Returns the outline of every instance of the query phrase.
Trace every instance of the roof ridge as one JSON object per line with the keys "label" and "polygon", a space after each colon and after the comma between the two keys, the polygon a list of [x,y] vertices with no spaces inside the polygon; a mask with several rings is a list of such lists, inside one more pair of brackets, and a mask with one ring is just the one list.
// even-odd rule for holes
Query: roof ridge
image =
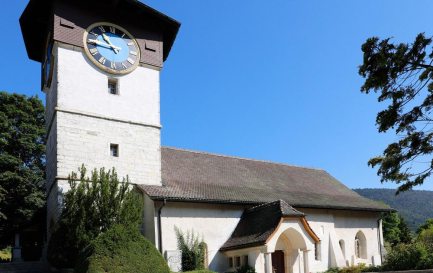
{"label": "roof ridge", "polygon": [[269,160],[262,160],[249,158],[234,156],[219,154],[202,151],[199,151],[181,148],[166,146],[161,146],[161,148],[169,149],[174,150],[188,152],[199,154],[209,155],[214,156],[228,158],[243,160],[249,161],[258,162],[269,164],[278,165],[289,167],[305,169],[309,170],[322,171],[327,172],[323,169],[311,167],[300,166],[291,164],[278,162],[274,162]]}

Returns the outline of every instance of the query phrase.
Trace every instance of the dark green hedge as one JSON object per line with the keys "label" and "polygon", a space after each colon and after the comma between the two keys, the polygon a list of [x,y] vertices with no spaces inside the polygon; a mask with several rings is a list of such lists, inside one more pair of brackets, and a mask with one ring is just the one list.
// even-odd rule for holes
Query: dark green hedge
{"label": "dark green hedge", "polygon": [[78,273],[132,273],[171,273],[164,259],[154,246],[139,233],[139,231],[126,228],[120,225],[115,225],[106,232],[98,236],[81,254],[75,270]]}

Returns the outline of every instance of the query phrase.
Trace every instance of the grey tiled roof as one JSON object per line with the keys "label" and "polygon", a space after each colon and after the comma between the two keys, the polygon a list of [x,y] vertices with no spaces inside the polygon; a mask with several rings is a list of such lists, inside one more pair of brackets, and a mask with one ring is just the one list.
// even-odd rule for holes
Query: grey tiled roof
{"label": "grey tiled roof", "polygon": [[237,226],[231,236],[221,248],[222,251],[227,250],[243,248],[264,245],[267,240],[275,230],[277,228],[281,218],[285,216],[295,216],[302,217],[304,214],[296,210],[285,202],[281,200],[261,205],[245,210]]}
{"label": "grey tiled roof", "polygon": [[260,204],[282,199],[292,206],[298,208],[324,208],[362,210],[383,211],[390,210],[386,205],[362,197],[348,188],[325,171],[316,169],[297,167],[283,164],[218,155],[163,147],[161,151],[162,155],[162,180],[163,186],[140,186],[152,199],[157,200],[208,202],[245,204]]}

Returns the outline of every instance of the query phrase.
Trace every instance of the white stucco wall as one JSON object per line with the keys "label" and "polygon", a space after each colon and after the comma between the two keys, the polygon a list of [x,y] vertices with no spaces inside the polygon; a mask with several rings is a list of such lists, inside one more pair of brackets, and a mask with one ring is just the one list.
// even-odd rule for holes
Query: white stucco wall
{"label": "white stucco wall", "polygon": [[[139,67],[132,72],[126,75],[116,76],[103,72],[95,67],[87,58],[81,50],[75,50],[59,46],[58,51],[58,106],[62,109],[72,109],[78,111],[86,112],[101,116],[154,125],[160,125],[160,114],[159,71],[144,67]],[[109,76],[118,79],[120,93],[117,95],[108,94],[107,87]]]}
{"label": "white stucco wall", "polygon": [[[131,183],[160,185],[161,179],[159,90],[159,71],[144,67],[139,67],[130,74],[117,77],[119,84],[119,95],[113,95],[109,93],[107,88],[109,75],[99,70],[89,62],[82,51],[65,45],[57,45],[54,50],[56,57],[55,75],[51,89],[47,93],[47,115],[56,127],[52,131],[55,147],[51,147],[56,154],[48,154],[49,161],[56,157],[56,171],[51,171],[54,167],[50,165],[48,171],[55,173],[57,177],[64,178],[84,163],[89,169],[104,167],[108,168],[115,167],[120,177],[129,175]],[[110,143],[119,145],[119,157],[110,156]]]}
{"label": "white stucco wall", "polygon": [[[309,272],[322,272],[334,265],[332,261],[335,257],[340,258],[338,266],[343,267],[346,259],[351,266],[352,262],[359,263],[372,264],[374,259],[377,264],[379,260],[379,251],[377,221],[379,217],[378,213],[330,210],[300,209],[307,214],[307,219],[312,229],[320,239],[320,259],[315,261],[314,248],[314,243],[308,235],[302,225],[295,221],[286,221],[280,227],[281,232],[291,228],[304,236],[307,254],[301,258],[308,257]],[[255,266],[258,273],[264,272],[265,261],[264,253],[278,249],[279,233],[268,242],[267,247],[236,250],[218,254],[218,250],[229,237],[234,230],[242,214],[243,208],[226,205],[197,204],[187,203],[170,203],[162,210],[163,242],[163,250],[177,250],[177,242],[174,230],[175,225],[184,231],[193,230],[202,236],[208,245],[210,269],[219,272],[225,272],[229,270],[227,257],[248,255],[250,265]],[[362,231],[367,240],[367,259],[352,261],[355,254],[355,236],[358,231]],[[338,243],[340,239],[344,239],[346,248],[346,257],[344,258]],[[296,245],[294,241],[288,244]]]}
{"label": "white stucco wall", "polygon": [[163,251],[177,250],[177,239],[175,233],[175,225],[184,232],[193,231],[198,235],[202,236],[208,247],[208,251],[209,269],[221,272],[227,269],[228,264],[227,259],[219,250],[233,232],[243,212],[243,207],[237,206],[217,205],[185,203],[176,203],[168,202],[162,211],[161,218],[162,225]]}
{"label": "white stucco wall", "polygon": [[[328,268],[334,266],[342,267],[348,265],[352,265],[355,254],[355,237],[357,232],[360,231],[366,236],[367,242],[367,259],[363,260],[354,260],[355,263],[373,264],[374,259],[376,264],[380,259],[378,235],[378,220],[380,217],[378,213],[370,212],[344,211],[330,210],[299,209],[307,215],[307,219],[311,227],[321,240],[321,257],[320,261],[313,260],[310,268],[312,272],[317,272],[324,271]],[[343,264],[333,264],[333,254],[330,250],[330,242],[335,251],[336,258],[342,258]],[[344,240],[345,248],[345,257],[339,246],[339,240]]]}
{"label": "white stucco wall", "polygon": [[[46,115],[48,132],[47,153],[48,207],[48,222],[53,218],[58,210],[55,200],[59,199],[59,192],[67,190],[67,177],[72,171],[76,172],[83,163],[89,170],[102,167],[109,168],[115,167],[120,178],[128,175],[130,182],[138,184],[161,185],[160,117],[159,84],[159,70],[147,67],[139,67],[128,75],[116,76],[119,87],[119,95],[113,95],[108,92],[108,79],[113,76],[99,70],[88,60],[81,48],[77,48],[67,45],[56,43],[53,50],[55,57],[53,81],[50,89],[46,90]],[[119,144],[119,157],[114,157],[110,155],[110,144]]]}

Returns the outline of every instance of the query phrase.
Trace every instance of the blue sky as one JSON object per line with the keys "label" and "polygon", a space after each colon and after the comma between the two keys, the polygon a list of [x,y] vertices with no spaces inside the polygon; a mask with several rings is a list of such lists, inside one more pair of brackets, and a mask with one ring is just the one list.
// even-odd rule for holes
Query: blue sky
{"label": "blue sky", "polygon": [[[433,1],[425,0],[410,1],[382,0],[331,1],[287,0],[260,1],[256,0],[218,1],[189,0],[165,1],[150,0],[143,2],[182,22],[182,27],[161,75],[161,93],[162,141],[163,145],[279,162],[324,169],[351,188],[368,187],[397,187],[393,184],[381,184],[375,170],[367,166],[367,159],[382,152],[387,143],[394,139],[393,135],[378,134],[375,125],[375,114],[384,106],[377,104],[375,96],[359,93],[362,82],[356,71],[362,60],[360,46],[369,36],[394,37],[395,41],[411,42],[419,31],[433,36]],[[2,36],[0,47],[0,90],[44,97],[40,90],[40,65],[27,59],[19,27],[18,19],[28,0],[15,0],[5,3],[0,10],[0,29]],[[417,189],[433,189],[433,181]]]}

